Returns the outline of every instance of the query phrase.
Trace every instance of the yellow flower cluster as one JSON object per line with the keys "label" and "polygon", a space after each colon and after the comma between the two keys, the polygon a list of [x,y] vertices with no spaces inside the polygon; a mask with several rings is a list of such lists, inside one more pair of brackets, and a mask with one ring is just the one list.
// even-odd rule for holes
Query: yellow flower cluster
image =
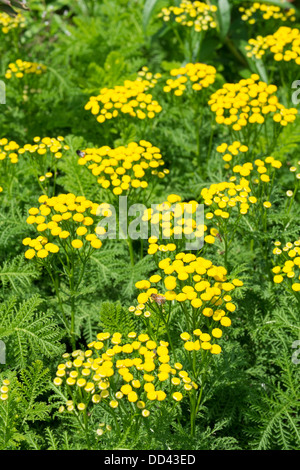
{"label": "yellow flower cluster", "polygon": [[239,182],[235,183],[232,181],[212,184],[209,188],[203,188],[201,192],[201,196],[205,205],[210,207],[210,212],[206,212],[205,216],[207,220],[215,219],[218,224],[222,223],[222,219],[228,219],[232,214],[234,208],[238,208],[239,214],[244,215],[249,211],[250,207],[249,203],[254,204],[258,201],[255,197],[250,195],[251,191],[249,185],[249,181],[242,177]]}
{"label": "yellow flower cluster", "polygon": [[19,59],[14,63],[10,63],[7,70],[5,74],[5,78],[7,79],[11,79],[13,75],[18,78],[22,78],[27,74],[34,74],[39,75],[45,72],[47,68],[45,65],[38,63],[26,61],[21,61],[23,60]]}
{"label": "yellow flower cluster", "polygon": [[278,62],[282,61],[289,62],[293,61],[298,65],[300,65],[300,33],[299,29],[282,26],[273,34],[265,36],[258,36],[249,40],[248,45],[244,47],[247,51],[247,56],[250,57],[254,56],[258,59],[261,59],[268,49],[273,54],[274,60]]}
{"label": "yellow flower cluster", "polygon": [[1,29],[4,34],[8,34],[11,29],[14,29],[19,27],[21,28],[25,27],[25,20],[24,16],[20,14],[20,13],[13,17],[1,11],[0,16],[0,25]]}
{"label": "yellow flower cluster", "polygon": [[[263,160],[259,159],[255,159],[254,164],[251,162],[247,162],[242,165],[236,165],[232,168],[233,172],[238,174],[242,177],[240,181],[244,180],[249,184],[249,188],[253,196],[249,197],[249,200],[262,203],[265,209],[269,209],[272,205],[269,199],[271,195],[276,170],[282,168],[282,163],[270,155]],[[236,184],[237,178],[233,176],[228,180]],[[244,177],[249,177],[247,181]]]}
{"label": "yellow flower cluster", "polygon": [[145,86],[144,90],[146,91],[150,88],[152,88],[156,85],[158,80],[162,77],[160,73],[153,74],[153,73],[149,71],[148,67],[144,66],[138,73],[137,81],[142,81]]}
{"label": "yellow flower cluster", "polygon": [[141,311],[145,308],[151,313],[156,313],[157,305],[163,306],[166,301],[172,302],[174,300],[180,303],[187,302],[188,306],[192,307],[193,312],[191,320],[195,329],[201,320],[200,312],[206,317],[212,317],[214,322],[219,322],[223,327],[230,326],[231,322],[225,311],[230,312],[234,312],[236,308],[229,293],[238,287],[243,285],[242,281],[235,279],[231,282],[227,282],[227,270],[222,266],[216,266],[209,260],[202,257],[198,257],[194,254],[182,252],[176,255],[173,262],[169,257],[160,261],[159,266],[162,274],[155,274],[148,280],[142,280],[136,283],[137,288],[144,291],[138,295],[137,299],[138,303],[137,307],[131,306],[129,310],[134,311],[135,315],[141,315]]}
{"label": "yellow flower cluster", "polygon": [[181,401],[185,393],[198,387],[191,379],[180,363],[170,364],[169,343],[161,340],[159,344],[149,338],[147,334],[138,334],[130,331],[127,337],[116,331],[112,336],[109,332],[97,334],[97,340],[90,343],[87,351],[77,350],[71,354],[67,353],[62,355],[66,361],[58,365],[54,384],[58,387],[66,384],[73,399],[66,401],[67,412],[71,412],[75,410],[84,411],[89,404],[104,403],[122,414],[123,407],[128,403],[135,413],[140,413],[144,417],[149,417],[151,408],[158,402],[162,402],[172,396],[174,401]]}
{"label": "yellow flower cluster", "polygon": [[145,92],[149,85],[149,80],[126,80],[123,85],[112,88],[103,88],[98,96],[91,96],[88,102],[85,106],[85,110],[90,110],[93,115],[97,116],[97,122],[102,123],[123,114],[142,119],[148,118],[151,119],[163,109],[155,99],[154,101],[151,94]]}
{"label": "yellow flower cluster", "polygon": [[292,8],[284,10],[279,6],[262,3],[258,2],[254,2],[246,7],[239,7],[239,10],[242,14],[241,19],[251,24],[255,24],[259,19],[268,20],[273,19],[277,21],[279,20],[283,22],[289,21],[296,22],[296,11]]}
{"label": "yellow flower cluster", "polygon": [[208,103],[211,107],[211,111],[216,114],[216,123],[232,126],[233,130],[238,131],[249,124],[263,124],[267,115],[272,114],[274,122],[278,123],[282,126],[285,126],[296,119],[297,109],[293,108],[288,109],[279,103],[275,93],[278,88],[274,85],[269,85],[259,80],[258,74],[252,74],[250,79],[243,79],[236,83],[227,83],[220,89],[212,95]]}
{"label": "yellow flower cluster", "polygon": [[78,165],[86,165],[93,175],[97,177],[97,181],[104,189],[111,188],[115,195],[120,195],[124,192],[128,191],[132,188],[147,188],[150,180],[155,176],[163,179],[169,170],[160,170],[164,163],[159,148],[155,147],[149,141],[142,140],[138,143],[134,142],[130,143],[126,146],[122,146],[112,149],[108,146],[104,146],[100,148],[89,148],[79,152],[81,156],[78,161]]}
{"label": "yellow flower cluster", "polygon": [[46,173],[45,174],[45,175],[40,176],[39,179],[40,182],[44,182],[48,177],[48,179],[52,177],[53,177],[53,173],[52,172],[48,172]]}
{"label": "yellow flower cluster", "polygon": [[[37,231],[43,234],[34,239],[28,237],[23,240],[23,244],[30,247],[25,253],[26,259],[31,259],[36,256],[39,258],[46,258],[49,254],[58,252],[61,248],[67,253],[75,249],[75,251],[82,248],[82,256],[87,256],[95,249],[101,248],[102,244],[101,240],[97,237],[94,219],[99,205],[88,200],[83,196],[79,196],[69,193],[50,198],[45,195],[40,196],[39,200],[40,204],[39,208],[33,207],[29,210],[29,216],[26,222],[31,225],[35,224]],[[52,243],[53,240],[57,240],[58,244]]]}
{"label": "yellow flower cluster", "polygon": [[0,139],[0,161],[5,160],[8,156],[11,163],[18,163],[19,155],[30,155],[37,154],[41,156],[48,156],[56,158],[54,159],[59,159],[63,156],[63,151],[69,150],[69,146],[64,143],[64,137],[60,136],[56,138],[47,137],[41,138],[36,136],[33,140],[35,144],[26,144],[22,147],[14,141],[10,141],[6,138]]}
{"label": "yellow flower cluster", "polygon": [[208,350],[213,354],[220,354],[222,350],[221,346],[214,342],[216,337],[216,339],[221,338],[223,333],[222,329],[212,327],[210,333],[204,333],[199,329],[194,330],[192,335],[187,332],[183,332],[180,336],[184,343],[184,348],[188,351],[197,351],[201,350],[208,351]]}
{"label": "yellow flower cluster", "polygon": [[179,6],[172,6],[163,8],[157,17],[161,17],[165,22],[169,22],[172,17],[175,21],[180,24],[191,28],[193,27],[196,32],[206,31],[210,28],[212,29],[216,28],[217,24],[214,15],[218,8],[214,5],[208,5],[205,3],[197,1],[182,0]]}
{"label": "yellow flower cluster", "polygon": [[216,149],[217,152],[223,155],[222,158],[225,162],[224,167],[225,169],[229,169],[231,167],[231,163],[233,158],[236,159],[235,157],[240,158],[241,154],[247,153],[249,149],[248,148],[247,146],[238,141],[234,141],[232,144],[228,145],[227,143],[223,143],[219,145]]}
{"label": "yellow flower cluster", "polygon": [[275,266],[272,270],[274,275],[273,279],[274,283],[278,284],[282,283],[285,279],[289,281],[292,291],[296,292],[296,293],[300,291],[300,239],[292,243],[291,241],[287,243],[282,248],[280,240],[274,243],[275,247],[272,254],[279,256],[280,258],[279,264]]}
{"label": "yellow flower cluster", "polygon": [[208,65],[200,63],[193,64],[189,63],[183,67],[171,70],[170,75],[177,78],[167,80],[163,90],[167,93],[171,91],[177,96],[181,96],[187,87],[187,83],[190,82],[192,83],[192,90],[199,91],[210,86],[215,81],[216,71],[215,67]]}
{"label": "yellow flower cluster", "polygon": [[23,154],[27,152],[30,154],[37,154],[42,156],[46,155],[50,155],[56,159],[60,159],[63,155],[62,151],[71,149],[68,145],[64,144],[64,137],[60,136],[56,138],[52,137],[47,137],[41,138],[37,136],[33,140],[34,144],[26,144],[21,148],[19,149],[18,153]]}
{"label": "yellow flower cluster", "polygon": [[263,183],[268,183],[271,181],[273,172],[272,170],[281,168],[282,164],[279,160],[275,160],[272,156],[268,156],[270,157],[266,157],[264,161],[260,159],[256,159],[254,162],[255,168],[251,162],[247,162],[242,165],[235,165],[233,168],[233,172],[239,174],[244,177],[251,175],[252,176],[255,169],[255,176],[254,183],[258,184],[260,179]]}
{"label": "yellow flower cluster", "polygon": [[2,381],[2,384],[0,390],[0,398],[2,401],[6,401],[8,399],[8,395],[9,391],[10,381],[6,379]]}
{"label": "yellow flower cluster", "polygon": [[7,156],[12,164],[16,164],[18,161],[18,151],[20,147],[15,141],[10,141],[9,142],[7,138],[4,138],[0,139],[0,161],[6,160]]}
{"label": "yellow flower cluster", "polygon": [[[154,255],[158,252],[164,253],[169,252],[177,253],[185,247],[186,241],[191,242],[203,237],[206,243],[213,244],[218,233],[215,229],[211,229],[209,234],[204,237],[207,230],[207,226],[202,224],[197,224],[195,215],[199,206],[198,202],[194,200],[187,202],[182,202],[181,196],[174,194],[170,194],[164,202],[151,207],[143,215],[142,220],[151,222],[151,228],[158,226],[156,231],[158,236],[152,235],[148,240],[149,245],[148,254]],[[191,238],[193,233],[193,239]]]}

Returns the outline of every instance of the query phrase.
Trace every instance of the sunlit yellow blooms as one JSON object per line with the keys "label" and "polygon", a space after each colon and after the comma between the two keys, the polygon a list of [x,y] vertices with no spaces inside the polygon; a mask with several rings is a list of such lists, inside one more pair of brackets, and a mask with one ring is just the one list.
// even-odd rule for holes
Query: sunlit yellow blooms
{"label": "sunlit yellow blooms", "polygon": [[[69,193],[50,198],[44,195],[39,198],[40,206],[30,208],[27,223],[31,225],[35,225],[38,232],[44,233],[33,240],[29,236],[23,240],[23,245],[28,247],[25,256],[27,259],[38,258],[47,258],[49,254],[54,254],[63,251],[67,255],[72,247],[75,250],[83,249],[86,253],[90,253],[91,249],[97,249],[101,248],[102,244],[95,233],[95,218],[98,208],[98,204],[94,203],[82,196],[77,197],[73,194]],[[76,237],[72,238],[71,233],[76,233]],[[76,216],[80,215],[79,220]]]}
{"label": "sunlit yellow blooms", "polygon": [[17,142],[13,141],[9,141],[7,138],[4,138],[0,139],[0,162],[8,158],[9,158],[10,163],[14,164],[18,162],[19,156],[18,152],[20,148],[20,146]]}
{"label": "sunlit yellow blooms", "polygon": [[[73,411],[74,407],[81,412],[97,403],[98,407],[103,403],[113,409],[118,409],[122,400],[122,410],[127,403],[134,407],[133,412],[138,412],[143,414],[147,407],[151,407],[155,401],[161,402],[167,399],[169,395],[174,393],[173,386],[176,382],[178,401],[183,398],[185,392],[197,387],[191,380],[188,373],[182,370],[182,366],[174,368],[170,363],[168,343],[161,340],[159,344],[149,339],[148,334],[142,333],[138,336],[140,347],[133,347],[137,333],[131,332],[125,337],[117,331],[111,335],[107,332],[97,334],[97,339],[102,342],[103,351],[99,352],[98,342],[94,341],[88,345],[89,349],[85,351],[77,350],[72,352],[73,362],[64,353],[63,358],[67,362],[61,362],[57,367],[56,377],[52,382],[58,387],[63,387],[65,382],[69,387],[67,390],[68,396],[66,403],[69,412]],[[114,344],[116,339],[120,340],[120,348],[112,354]],[[168,380],[171,372],[173,383]],[[191,384],[191,387],[184,388],[185,384]],[[129,406],[128,411],[133,410]],[[155,353],[152,351],[157,348]]]}
{"label": "sunlit yellow blooms", "polygon": [[213,244],[218,233],[218,229],[211,229],[210,234],[204,233],[208,230],[207,226],[202,223],[201,210],[200,204],[194,200],[187,202],[182,202],[181,196],[174,194],[170,194],[165,201],[159,204],[154,204],[143,213],[142,221],[148,221],[151,232],[155,227],[155,232],[157,236],[150,236],[148,240],[149,245],[148,250],[148,254],[154,255],[157,253],[173,253],[174,256],[183,249],[187,249],[188,243],[196,243],[201,246],[203,239],[205,243]]}
{"label": "sunlit yellow blooms", "polygon": [[8,379],[4,379],[0,388],[0,400],[4,401],[8,400],[9,396],[10,388],[10,382]]}
{"label": "sunlit yellow blooms", "polygon": [[183,397],[183,396],[180,392],[177,392],[173,393],[173,399],[176,401],[181,401]]}
{"label": "sunlit yellow blooms", "polygon": [[242,13],[241,17],[242,21],[248,22],[251,25],[264,20],[267,21],[274,19],[277,22],[281,21],[282,22],[292,21],[293,23],[296,19],[296,12],[294,8],[284,9],[277,5],[273,5],[266,3],[254,2],[252,3],[246,2],[246,6],[239,7],[239,11]]}
{"label": "sunlit yellow blooms", "polygon": [[216,69],[212,66],[200,63],[193,64],[189,63],[182,67],[177,69],[173,69],[170,71],[170,75],[177,78],[169,78],[166,83],[163,89],[165,93],[172,92],[176,96],[181,96],[187,88],[189,86],[196,92],[208,87],[214,83],[216,74]]}
{"label": "sunlit yellow blooms", "polygon": [[275,33],[263,37],[261,35],[249,40],[248,44],[245,48],[247,51],[247,56],[250,57],[254,56],[255,58],[260,59],[267,53],[271,53],[273,55],[273,59],[277,62],[293,62],[300,66],[300,52],[299,48],[300,34],[300,30],[296,28],[292,28],[287,26],[281,26]]}
{"label": "sunlit yellow blooms", "polygon": [[205,3],[198,1],[193,2],[188,0],[182,0],[178,6],[172,6],[163,8],[157,17],[161,17],[163,21],[168,22],[172,19],[179,24],[188,28],[193,28],[197,32],[205,31],[211,28],[214,29],[217,25],[215,19],[215,14],[218,8],[214,5],[208,5]]}
{"label": "sunlit yellow blooms", "polygon": [[[78,165],[85,166],[94,175],[95,179],[102,188],[111,190],[114,195],[118,196],[124,194],[128,194],[131,189],[146,189],[153,178],[163,179],[168,172],[168,169],[162,169],[164,163],[159,149],[147,141],[142,140],[138,143],[132,142],[125,146],[121,146],[114,149],[107,146],[99,148],[88,148],[81,152],[84,155],[78,159]],[[103,216],[109,216],[109,206],[108,204],[107,213],[103,203]]]}
{"label": "sunlit yellow blooms", "polygon": [[235,163],[236,161],[240,160],[242,154],[244,154],[248,152],[249,148],[245,145],[238,141],[235,141],[231,144],[223,143],[219,145],[216,149],[218,153],[222,154],[222,158],[225,163],[223,168],[227,169],[231,168],[231,165],[233,159]]}
{"label": "sunlit yellow blooms", "polygon": [[20,28],[24,28],[26,23],[25,17],[21,14],[19,12],[16,16],[11,16],[1,11],[0,16],[0,27],[2,31],[4,34],[8,34],[12,29]]}
{"label": "sunlit yellow blooms", "polygon": [[283,247],[280,241],[274,242],[275,247],[273,253],[276,257],[276,265],[272,268],[273,276],[273,282],[276,284],[282,284],[288,291],[293,293],[297,296],[300,289],[300,239],[295,241],[286,243]]}
{"label": "sunlit yellow blooms", "polygon": [[145,91],[146,91],[150,88],[154,88],[158,81],[161,77],[161,74],[159,73],[154,74],[149,71],[148,67],[145,66],[138,72],[138,76],[137,81],[141,81],[145,87]]}
{"label": "sunlit yellow blooms", "polygon": [[[19,148],[18,153],[30,158],[33,163],[45,162],[45,167],[51,167],[55,161],[61,159],[65,152],[71,148],[64,142],[64,137],[60,136],[56,137],[44,137],[42,138],[37,136],[33,139],[33,143],[27,144]],[[50,172],[46,172],[44,176],[46,178],[51,178],[54,174]]]}
{"label": "sunlit yellow blooms", "polygon": [[38,63],[26,61],[21,61],[23,60],[19,59],[15,61],[17,62],[11,63],[9,64],[5,76],[6,79],[10,79],[14,76],[21,79],[22,78],[26,75],[28,74],[32,74],[39,75],[43,73],[48,69],[45,65]]}
{"label": "sunlit yellow blooms", "polygon": [[215,114],[217,123],[231,126],[234,131],[239,131],[249,124],[255,124],[260,125],[264,123],[267,116],[270,114],[275,122],[282,126],[295,120],[297,112],[296,108],[287,108],[279,102],[276,95],[277,87],[274,85],[270,85],[260,80],[258,74],[252,74],[250,78],[241,80],[237,83],[226,83],[212,95],[208,103],[211,109]]}
{"label": "sunlit yellow blooms", "polygon": [[214,183],[208,188],[203,188],[201,194],[204,204],[209,210],[205,214],[205,218],[208,222],[213,219],[219,230],[222,228],[222,222],[224,219],[228,219],[232,217],[236,214],[246,215],[250,209],[252,204],[256,203],[256,198],[250,199],[251,195],[251,190],[249,181],[242,177],[239,182],[235,182],[236,178],[234,176],[229,182],[225,181],[220,183]]}
{"label": "sunlit yellow blooms", "polygon": [[142,120],[146,118],[153,119],[156,114],[160,113],[162,109],[158,102],[146,91],[149,87],[149,80],[142,80],[140,78],[134,81],[130,80],[125,80],[123,85],[119,85],[112,88],[102,88],[98,96],[91,96],[88,102],[85,106],[85,110],[89,110],[93,115],[97,116],[97,121],[101,124],[108,120],[116,118],[120,115],[128,115]]}
{"label": "sunlit yellow blooms", "polygon": [[[227,270],[222,266],[215,266],[210,260],[188,253],[181,252],[176,255],[174,260],[166,258],[159,262],[160,275],[158,275],[161,279],[154,282],[143,280],[136,283],[136,287],[142,291],[137,298],[139,304],[143,303],[152,315],[159,317],[169,310],[169,301],[179,303],[186,318],[193,317],[194,324],[201,325],[202,317],[212,318],[215,322],[219,322],[224,326],[229,326],[226,319],[223,325],[221,321],[227,312],[231,313],[235,311],[236,307],[232,300],[232,294],[236,288],[243,286],[243,281],[234,278],[231,283],[227,277]],[[215,324],[210,333],[203,332],[197,327],[194,332],[205,345],[209,350],[208,343],[211,344],[211,338],[221,338],[222,330]],[[186,342],[185,348],[190,351],[200,349],[201,345],[190,340],[191,334],[187,331],[180,334],[181,339]],[[144,309],[139,305],[139,309],[133,306],[129,309],[138,317]],[[158,348],[157,353],[161,356],[167,354]]]}

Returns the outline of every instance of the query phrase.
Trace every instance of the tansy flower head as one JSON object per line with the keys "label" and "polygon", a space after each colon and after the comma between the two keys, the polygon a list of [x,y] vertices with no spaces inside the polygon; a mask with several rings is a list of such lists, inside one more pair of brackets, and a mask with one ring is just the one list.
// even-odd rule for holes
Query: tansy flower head
{"label": "tansy flower head", "polygon": [[22,14],[18,13],[17,15],[13,16],[11,16],[1,11],[0,16],[0,27],[2,31],[4,34],[8,34],[12,29],[23,28],[25,27],[26,22],[25,18]]}
{"label": "tansy flower head", "polygon": [[183,67],[176,69],[172,69],[170,73],[171,76],[177,78],[169,78],[166,83],[164,90],[165,93],[172,92],[177,96],[181,96],[189,87],[193,90],[197,92],[204,88],[208,88],[210,85],[214,83],[216,74],[216,69],[212,66],[200,63],[193,64],[189,63]]}
{"label": "tansy flower head", "polygon": [[[150,339],[146,333],[138,335],[133,331],[126,337],[117,332],[111,334],[106,332],[97,334],[97,340],[88,345],[89,349],[85,351],[79,350],[72,352],[72,359],[63,355],[64,362],[60,363],[57,368],[56,376],[53,381],[55,386],[64,388],[70,399],[66,401],[67,410],[71,412],[76,408],[81,412],[95,404],[99,406],[103,403],[113,409],[119,408],[120,401],[122,401],[122,408],[128,406],[128,410],[134,410],[145,417],[149,415],[145,411],[155,403],[165,401],[174,390],[174,386],[176,382],[176,391],[182,399],[184,394],[192,388],[185,388],[185,383],[192,383],[188,373],[180,367],[172,367],[169,354],[168,343],[162,341],[158,344]],[[119,338],[117,348],[114,339]],[[169,382],[171,377],[174,383]],[[134,338],[138,337],[138,341]]]}
{"label": "tansy flower head", "polygon": [[155,231],[155,235],[151,235],[148,240],[149,245],[148,250],[148,254],[162,254],[156,258],[157,262],[164,257],[166,252],[173,257],[181,251],[188,248],[188,243],[197,242],[197,246],[201,249],[203,239],[205,243],[213,244],[218,233],[214,228],[211,232],[206,234],[208,228],[203,222],[202,209],[199,203],[194,200],[187,202],[182,202],[181,196],[174,194],[170,194],[164,202],[152,206],[143,213],[142,221],[148,221],[151,225],[151,232]]}
{"label": "tansy flower head", "polygon": [[166,23],[173,19],[176,23],[189,28],[193,28],[197,32],[205,31],[211,28],[212,29],[216,28],[217,25],[215,19],[215,14],[218,8],[214,5],[208,5],[205,3],[198,1],[193,2],[189,0],[182,0],[178,6],[172,6],[163,8],[157,17],[161,17]]}
{"label": "tansy flower head", "polygon": [[245,6],[238,7],[241,14],[241,19],[251,25],[264,22],[271,22],[271,24],[273,19],[277,22],[285,22],[289,21],[293,22],[296,21],[296,13],[294,8],[284,9],[277,5],[272,5],[265,3],[255,2],[253,3],[245,2]]}
{"label": "tansy flower head", "polygon": [[0,162],[9,159],[10,163],[14,164],[18,163],[19,153],[20,146],[14,141],[10,141],[9,142],[7,138],[4,138],[0,139]]}
{"label": "tansy flower head", "polygon": [[273,59],[277,62],[284,62],[300,64],[300,54],[299,47],[300,33],[299,29],[286,26],[281,26],[275,33],[265,36],[259,36],[248,41],[248,44],[245,48],[247,52],[247,57],[254,57],[260,60],[265,54],[270,53],[273,55]]}
{"label": "tansy flower head", "polygon": [[162,109],[158,102],[154,100],[151,94],[145,91],[149,88],[149,81],[137,79],[136,81],[126,80],[123,85],[112,88],[102,88],[98,96],[91,96],[89,101],[85,106],[85,110],[90,110],[93,115],[97,116],[97,120],[99,123],[103,123],[107,120],[116,118],[120,115],[128,115],[142,120],[146,118],[153,119],[156,114],[160,113]]}
{"label": "tansy flower head", "polygon": [[30,74],[40,75],[46,71],[47,67],[44,65],[39,63],[26,61],[22,61],[20,58],[13,63],[10,63],[7,70],[5,74],[5,79],[10,79],[14,76],[17,78],[22,79],[25,75]]}
{"label": "tansy flower head", "polygon": [[295,120],[297,112],[296,108],[286,109],[284,105],[280,104],[276,95],[277,87],[266,83],[259,80],[258,74],[252,74],[250,78],[241,80],[237,83],[227,83],[213,94],[208,103],[211,109],[215,114],[217,123],[231,126],[234,131],[239,131],[248,125],[260,125],[264,123],[267,116],[271,115],[275,123],[284,126]]}
{"label": "tansy flower head", "polygon": [[168,170],[161,170],[164,163],[159,149],[147,141],[142,140],[138,143],[132,142],[126,146],[122,146],[112,149],[106,146],[96,149],[84,149],[84,157],[80,157],[78,161],[78,165],[86,165],[88,169],[96,178],[98,183],[105,189],[109,189],[117,196],[127,193],[133,188],[136,189],[146,189],[153,177],[164,178]]}
{"label": "tansy flower head", "polygon": [[275,247],[273,250],[273,253],[277,259],[275,260],[276,264],[272,269],[273,275],[273,280],[275,284],[282,284],[288,291],[294,293],[296,296],[300,289],[300,239],[293,242],[287,242],[284,246],[278,241],[274,243]]}
{"label": "tansy flower head", "polygon": [[50,198],[44,194],[39,198],[40,206],[29,209],[29,215],[26,222],[31,225],[35,225],[36,230],[42,234],[35,239],[32,239],[28,237],[23,240],[23,244],[29,247],[24,256],[29,259],[35,256],[39,258],[46,258],[52,253],[56,253],[61,250],[68,256],[71,250],[75,251],[80,250],[87,256],[95,249],[101,248],[102,242],[98,238],[96,234],[96,223],[95,218],[98,208],[98,204],[94,203],[83,196],[79,196],[69,193]]}
{"label": "tansy flower head", "polygon": [[[213,322],[219,322],[223,326],[230,326],[231,322],[225,311],[230,313],[234,312],[236,308],[232,300],[232,294],[236,288],[243,286],[243,282],[238,279],[234,279],[230,282],[227,278],[227,270],[222,266],[215,266],[210,260],[200,257],[198,257],[194,254],[181,252],[177,254],[174,261],[170,258],[166,258],[160,261],[159,265],[160,271],[160,281],[152,276],[148,282],[146,280],[136,283],[136,287],[141,291],[137,298],[138,304],[145,304],[145,309],[158,318],[167,313],[168,309],[168,302],[177,302],[182,311],[191,318],[197,318],[197,323],[201,324],[203,317],[212,317]],[[189,340],[189,333],[184,332],[181,337],[185,340]],[[195,335],[199,331],[196,328]],[[137,314],[135,309],[133,314]]]}
{"label": "tansy flower head", "polygon": [[138,73],[138,76],[136,80],[142,82],[145,87],[144,90],[146,91],[151,88],[154,88],[158,81],[161,77],[160,73],[153,74],[153,73],[149,71],[148,67],[144,66]]}
{"label": "tansy flower head", "polygon": [[249,150],[247,146],[243,144],[239,141],[235,141],[231,144],[223,143],[219,145],[216,149],[217,152],[222,155],[222,158],[225,163],[223,168],[227,169],[232,168],[232,161],[238,163],[248,151]]}

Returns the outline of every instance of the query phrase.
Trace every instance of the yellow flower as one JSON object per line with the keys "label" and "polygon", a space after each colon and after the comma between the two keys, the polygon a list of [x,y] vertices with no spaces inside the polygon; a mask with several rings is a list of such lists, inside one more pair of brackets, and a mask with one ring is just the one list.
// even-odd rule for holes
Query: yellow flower
{"label": "yellow flower", "polygon": [[210,28],[215,29],[217,26],[214,15],[218,8],[214,5],[208,5],[203,2],[198,1],[196,2],[192,2],[189,0],[181,0],[180,6],[176,6],[164,7],[161,11],[158,16],[162,18],[164,22],[169,22],[173,16],[176,23],[188,28],[192,27],[197,32],[204,32]]}
{"label": "yellow flower", "polygon": [[182,393],[178,392],[174,392],[176,393],[172,393],[174,394],[172,395],[174,400],[177,401],[181,401],[183,397]]}
{"label": "yellow flower", "polygon": [[77,239],[74,240],[73,239],[71,243],[74,248],[78,249],[82,247],[83,246],[83,242],[81,240]]}

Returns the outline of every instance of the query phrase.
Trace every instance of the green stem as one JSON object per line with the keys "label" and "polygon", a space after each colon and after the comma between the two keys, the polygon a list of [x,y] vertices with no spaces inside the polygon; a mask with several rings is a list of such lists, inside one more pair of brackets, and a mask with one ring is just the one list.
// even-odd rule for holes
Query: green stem
{"label": "green stem", "polygon": [[132,239],[129,237],[127,238],[127,242],[129,249],[131,265],[134,266],[135,264],[134,259],[134,255]]}

